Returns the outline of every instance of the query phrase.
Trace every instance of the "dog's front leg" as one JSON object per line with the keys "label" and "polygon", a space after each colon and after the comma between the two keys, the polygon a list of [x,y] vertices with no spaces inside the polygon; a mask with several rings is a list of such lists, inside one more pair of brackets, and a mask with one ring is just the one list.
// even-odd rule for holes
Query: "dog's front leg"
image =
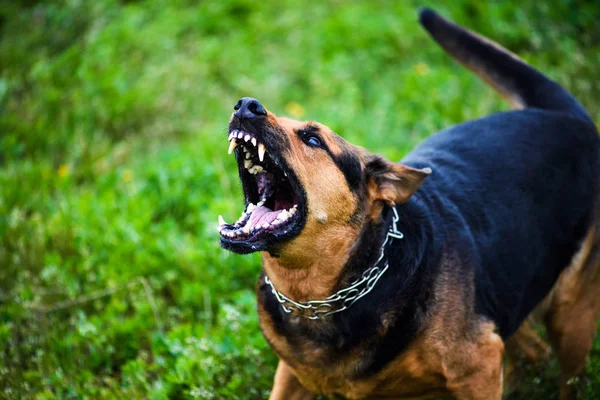
{"label": "dog's front leg", "polygon": [[498,334],[488,324],[488,331],[480,336],[478,341],[462,348],[464,354],[460,354],[454,359],[456,362],[455,366],[456,372],[459,372],[449,384],[452,394],[459,400],[501,400],[503,388],[503,363],[504,343]]}
{"label": "dog's front leg", "polygon": [[274,380],[274,385],[271,393],[270,400],[313,400],[316,396],[308,391],[299,381],[286,363],[280,360],[277,369]]}

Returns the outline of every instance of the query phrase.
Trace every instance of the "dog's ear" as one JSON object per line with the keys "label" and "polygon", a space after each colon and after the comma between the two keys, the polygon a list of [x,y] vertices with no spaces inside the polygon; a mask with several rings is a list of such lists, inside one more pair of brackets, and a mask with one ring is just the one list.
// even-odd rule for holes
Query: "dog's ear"
{"label": "dog's ear", "polygon": [[374,154],[368,154],[365,158],[365,170],[370,198],[375,201],[380,201],[390,205],[398,204],[406,202],[420,186],[425,179],[432,172],[430,168],[417,169],[398,163],[393,163],[378,155]]}

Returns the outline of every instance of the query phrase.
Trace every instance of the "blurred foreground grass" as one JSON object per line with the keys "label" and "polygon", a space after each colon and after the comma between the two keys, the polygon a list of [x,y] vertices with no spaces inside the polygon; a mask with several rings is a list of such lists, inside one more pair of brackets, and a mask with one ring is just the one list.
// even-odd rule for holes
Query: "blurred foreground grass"
{"label": "blurred foreground grass", "polygon": [[[422,31],[415,18],[420,2],[218,1],[23,0],[0,3],[0,398],[260,399],[268,395],[276,360],[258,330],[253,288],[260,269],[259,256],[240,257],[220,250],[217,243],[216,216],[222,214],[231,220],[239,214],[241,199],[233,158],[226,156],[225,129],[233,105],[239,97],[251,95],[277,113],[324,122],[351,141],[396,160],[427,135],[449,125],[508,107],[495,94],[448,58]],[[590,2],[561,0],[513,6],[506,2],[428,1],[440,12],[505,44],[570,89],[600,122],[597,98],[600,87],[600,6]],[[506,394],[509,399],[554,399],[558,385],[555,361],[533,369]],[[600,342],[597,338],[586,376],[575,383],[586,399],[600,398]]]}

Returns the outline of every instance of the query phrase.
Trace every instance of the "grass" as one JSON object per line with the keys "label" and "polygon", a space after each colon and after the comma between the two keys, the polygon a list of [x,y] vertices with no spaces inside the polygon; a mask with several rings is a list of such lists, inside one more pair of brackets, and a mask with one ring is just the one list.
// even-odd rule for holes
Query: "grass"
{"label": "grass", "polygon": [[[416,23],[416,9],[423,2],[257,1],[243,0],[206,1],[20,0],[0,4],[0,369],[0,398],[65,399],[101,398],[160,399],[259,399],[268,396],[276,360],[258,329],[253,288],[261,267],[258,255],[240,257],[218,248],[216,226],[218,213],[234,220],[241,206],[234,159],[226,156],[225,129],[233,105],[241,96],[253,95],[274,112],[324,122],[350,141],[397,160],[424,137],[443,127],[507,108],[497,95],[444,55]],[[451,4],[431,0],[428,6],[503,43],[571,90],[599,122],[600,56],[600,6],[584,1],[557,0],[512,6],[507,2],[456,1]],[[553,361],[532,369],[506,394],[508,399],[557,399],[558,369]],[[574,383],[587,400],[600,397],[600,341],[597,337],[585,376]]]}

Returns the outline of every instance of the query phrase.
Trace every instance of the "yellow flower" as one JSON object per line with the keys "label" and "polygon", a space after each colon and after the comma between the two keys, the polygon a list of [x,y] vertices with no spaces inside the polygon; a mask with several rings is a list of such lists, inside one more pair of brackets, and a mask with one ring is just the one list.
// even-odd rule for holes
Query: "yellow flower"
{"label": "yellow flower", "polygon": [[68,165],[65,164],[61,164],[63,165],[60,165],[57,171],[58,176],[62,178],[67,177],[70,173],[70,169]]}
{"label": "yellow flower", "polygon": [[293,102],[289,102],[285,107],[286,112],[296,118],[300,118],[304,115],[305,111],[303,107],[297,103]]}
{"label": "yellow flower", "polygon": [[122,180],[127,183],[131,182],[133,178],[133,172],[129,169],[125,169],[122,176]]}
{"label": "yellow flower", "polygon": [[423,76],[429,73],[430,70],[427,64],[420,62],[422,63],[419,63],[414,66],[414,69],[417,75],[422,76]]}

